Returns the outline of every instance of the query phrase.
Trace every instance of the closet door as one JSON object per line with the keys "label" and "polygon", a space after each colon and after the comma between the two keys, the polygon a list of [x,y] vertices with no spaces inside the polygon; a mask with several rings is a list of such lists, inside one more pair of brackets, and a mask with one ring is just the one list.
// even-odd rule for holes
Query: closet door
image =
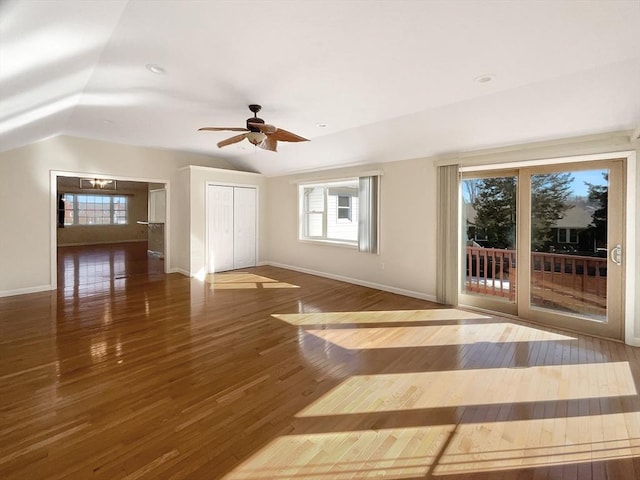
{"label": "closet door", "polygon": [[234,187],[234,203],[233,207],[234,213],[234,240],[233,245],[234,251],[233,255],[235,269],[255,266],[256,262],[256,188]]}
{"label": "closet door", "polygon": [[211,273],[234,269],[234,188],[227,186],[208,186],[207,192],[207,273]]}

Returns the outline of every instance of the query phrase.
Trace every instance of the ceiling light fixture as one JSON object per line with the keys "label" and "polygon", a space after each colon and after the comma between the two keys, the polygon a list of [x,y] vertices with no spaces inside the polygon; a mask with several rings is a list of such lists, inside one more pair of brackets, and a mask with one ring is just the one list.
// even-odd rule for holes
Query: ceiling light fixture
{"label": "ceiling light fixture", "polygon": [[166,70],[162,67],[156,64],[146,64],[146,69],[150,71],[150,72],[158,75],[162,75],[166,73]]}
{"label": "ceiling light fixture", "polygon": [[321,128],[325,128],[329,125],[325,123],[319,123],[318,122],[317,127]]}
{"label": "ceiling light fixture", "polygon": [[257,145],[261,143],[266,137],[266,134],[265,134],[261,132],[251,132],[251,131],[247,133],[246,132],[245,136],[249,142],[253,144],[253,145]]}
{"label": "ceiling light fixture", "polygon": [[88,182],[95,188],[100,188],[100,189],[104,188],[111,183],[112,183],[112,180],[100,179],[92,179]]}
{"label": "ceiling light fixture", "polygon": [[116,190],[116,185],[115,180],[96,178],[80,178],[80,189],[99,189]]}
{"label": "ceiling light fixture", "polygon": [[492,81],[495,77],[495,75],[491,74],[484,74],[475,78],[475,82],[481,84],[488,83]]}

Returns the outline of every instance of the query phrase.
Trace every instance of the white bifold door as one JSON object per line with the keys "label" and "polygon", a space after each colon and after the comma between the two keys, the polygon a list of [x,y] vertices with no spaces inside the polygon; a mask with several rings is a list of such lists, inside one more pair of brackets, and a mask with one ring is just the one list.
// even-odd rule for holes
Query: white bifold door
{"label": "white bifold door", "polygon": [[256,188],[211,185],[207,187],[207,273],[211,273],[253,266],[256,264]]}

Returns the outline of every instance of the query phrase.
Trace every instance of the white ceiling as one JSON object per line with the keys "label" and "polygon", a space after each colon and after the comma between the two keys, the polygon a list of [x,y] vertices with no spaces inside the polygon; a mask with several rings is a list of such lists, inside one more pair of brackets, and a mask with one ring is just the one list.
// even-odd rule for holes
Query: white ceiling
{"label": "white ceiling", "polygon": [[[110,0],[4,1],[0,5],[0,152],[59,134],[200,153],[225,158],[240,168],[273,175],[345,165],[407,159],[503,145],[634,128],[640,124],[640,0],[613,0],[429,1],[407,0],[189,0],[175,1]],[[215,144],[233,132],[197,132],[201,126],[244,126],[250,102],[264,105],[260,116],[268,122],[311,139],[303,143],[279,143],[279,153],[262,151],[245,142],[220,149]],[[150,73],[144,66],[157,63],[167,71],[163,76]],[[492,82],[478,83],[473,80],[483,74],[495,75]]]}

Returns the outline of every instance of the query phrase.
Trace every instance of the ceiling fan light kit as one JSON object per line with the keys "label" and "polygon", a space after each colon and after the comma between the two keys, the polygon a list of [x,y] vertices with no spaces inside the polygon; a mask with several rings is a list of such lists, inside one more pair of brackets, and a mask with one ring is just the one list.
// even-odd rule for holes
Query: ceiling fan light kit
{"label": "ceiling fan light kit", "polygon": [[261,110],[261,106],[257,104],[252,104],[248,106],[254,116],[246,120],[246,128],[238,127],[202,127],[198,131],[227,131],[246,132],[229,138],[228,138],[217,143],[218,148],[237,143],[245,139],[257,147],[270,151],[277,152],[277,141],[292,142],[310,141],[308,139],[266,123],[263,119],[257,117],[257,113]]}
{"label": "ceiling fan light kit", "polygon": [[258,131],[257,132],[251,131],[246,134],[245,134],[248,141],[254,145],[259,145],[266,138],[266,134],[263,133]]}

